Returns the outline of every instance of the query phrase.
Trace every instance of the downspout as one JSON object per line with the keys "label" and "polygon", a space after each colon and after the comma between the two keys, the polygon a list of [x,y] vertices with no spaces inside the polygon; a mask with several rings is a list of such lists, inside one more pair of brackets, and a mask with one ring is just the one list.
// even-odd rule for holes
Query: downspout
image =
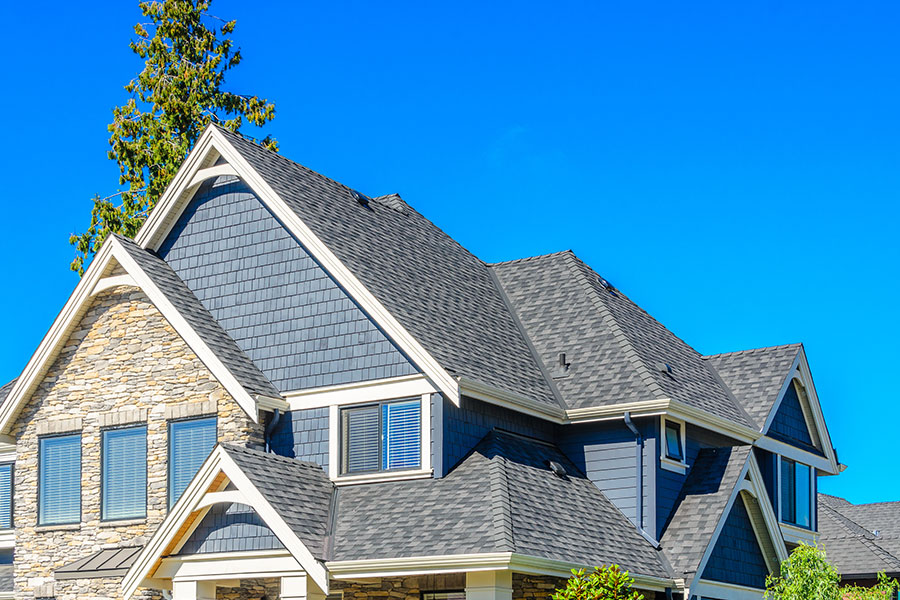
{"label": "downspout", "polygon": [[265,452],[267,453],[271,452],[271,446],[270,442],[272,433],[279,423],[281,418],[281,414],[280,410],[276,408],[274,411],[273,417],[269,424],[266,426],[264,434],[265,446]]}
{"label": "downspout", "polygon": [[643,458],[643,437],[633,422],[631,416],[631,412],[624,412],[624,419],[625,423],[635,437],[636,473],[636,528],[640,534],[658,548],[658,542],[651,537],[643,528]]}

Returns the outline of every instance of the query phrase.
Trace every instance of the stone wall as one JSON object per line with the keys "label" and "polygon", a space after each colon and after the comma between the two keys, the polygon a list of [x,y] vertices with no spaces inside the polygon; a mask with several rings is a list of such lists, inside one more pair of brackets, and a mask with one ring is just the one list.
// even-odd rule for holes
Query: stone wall
{"label": "stone wall", "polygon": [[451,574],[435,575],[412,577],[400,577],[382,578],[374,581],[368,580],[363,582],[349,581],[331,581],[331,592],[343,592],[343,600],[421,600],[421,593],[435,591],[460,591],[465,589],[465,574]]}
{"label": "stone wall", "polygon": [[[141,291],[131,287],[118,287],[98,294],[19,416],[13,432],[17,440],[14,516],[17,536],[14,568],[17,599],[52,594],[61,599],[118,598],[120,579],[53,581],[53,570],[99,550],[144,544],[163,519],[167,509],[167,418],[207,415],[218,416],[218,439],[258,447],[262,445],[263,429],[249,418]],[[100,522],[101,429],[131,423],[147,425],[148,457],[147,518],[128,521]],[[82,522],[77,525],[37,527],[38,442],[40,434],[80,432],[82,441]]]}
{"label": "stone wall", "polygon": [[548,600],[555,590],[559,589],[565,586],[566,579],[555,577],[513,574],[513,600]]}

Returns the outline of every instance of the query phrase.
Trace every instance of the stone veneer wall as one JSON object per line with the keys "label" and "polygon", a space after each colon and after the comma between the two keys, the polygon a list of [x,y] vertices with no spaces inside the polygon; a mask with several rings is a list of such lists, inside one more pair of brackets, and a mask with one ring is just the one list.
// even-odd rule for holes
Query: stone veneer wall
{"label": "stone veneer wall", "polygon": [[[144,544],[163,519],[167,509],[167,419],[214,414],[218,417],[218,439],[258,447],[263,443],[263,429],[249,418],[141,291],[132,287],[116,287],[97,296],[19,416],[13,432],[18,444],[15,471],[15,508],[16,543],[14,573],[17,598],[53,596],[67,600],[120,597],[120,578],[53,581],[54,569],[102,549]],[[101,429],[109,426],[144,423],[148,426],[148,494],[146,519],[107,523],[100,521]],[[38,440],[40,435],[80,431],[82,438],[82,523],[70,526],[37,527]]]}

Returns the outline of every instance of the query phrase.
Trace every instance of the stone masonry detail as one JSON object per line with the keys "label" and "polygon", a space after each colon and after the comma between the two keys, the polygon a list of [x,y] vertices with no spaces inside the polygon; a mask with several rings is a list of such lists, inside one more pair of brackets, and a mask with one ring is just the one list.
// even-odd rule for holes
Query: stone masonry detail
{"label": "stone masonry detail", "polygon": [[[167,416],[208,414],[218,416],[218,440],[259,448],[263,442],[263,428],[249,418],[139,288],[119,286],[97,295],[17,419],[13,432],[17,442],[14,509],[16,533],[14,574],[16,598],[29,598],[52,591],[57,599],[120,598],[120,578],[53,581],[53,570],[99,550],[145,544],[167,513]],[[104,427],[147,424],[148,464],[147,519],[111,522],[100,521],[101,432]],[[80,430],[82,446],[82,515],[80,525],[37,527],[38,436]]]}

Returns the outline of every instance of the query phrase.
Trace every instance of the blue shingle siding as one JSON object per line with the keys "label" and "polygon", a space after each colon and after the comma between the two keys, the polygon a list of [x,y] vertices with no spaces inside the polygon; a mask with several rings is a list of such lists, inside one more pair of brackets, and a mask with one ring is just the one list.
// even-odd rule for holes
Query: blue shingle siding
{"label": "blue shingle siding", "polygon": [[271,448],[274,453],[279,455],[316,463],[323,467],[327,471],[329,464],[328,448],[329,444],[329,411],[327,407],[313,409],[297,410],[285,412],[272,432],[270,440]]}
{"label": "blue shingle siding", "polygon": [[500,407],[469,398],[463,397],[459,408],[446,399],[443,408],[444,429],[443,434],[443,461],[445,474],[451,469],[473,449],[489,431],[496,428],[552,442],[554,435],[554,426],[549,422]]}
{"label": "blue shingle siding", "polygon": [[413,374],[417,371],[410,363],[259,200],[244,183],[231,176],[207,182],[190,203],[161,247],[159,253],[194,293],[205,307],[281,392]]}
{"label": "blue shingle siding", "polygon": [[[558,446],[606,495],[633,523],[636,519],[636,463],[635,436],[622,421],[607,422],[565,426],[560,433]],[[644,437],[643,458],[643,500],[644,527],[653,536],[653,509],[650,505],[650,489],[654,476],[654,456],[658,451],[655,441],[654,424],[658,419],[636,419],[635,423]]]}
{"label": "blue shingle siding", "polygon": [[777,412],[768,431],[768,435],[807,449],[814,446],[804,417],[802,408],[794,385],[790,384],[787,389]]}
{"label": "blue shingle siding", "polygon": [[246,505],[234,503],[235,504],[217,504],[212,507],[182,547],[179,554],[199,554],[223,552],[281,549],[283,545],[252,508]]}
{"label": "blue shingle siding", "polygon": [[735,501],[703,572],[702,578],[727,583],[765,589],[765,577],[770,574],[759,546],[743,500],[739,496]]}

